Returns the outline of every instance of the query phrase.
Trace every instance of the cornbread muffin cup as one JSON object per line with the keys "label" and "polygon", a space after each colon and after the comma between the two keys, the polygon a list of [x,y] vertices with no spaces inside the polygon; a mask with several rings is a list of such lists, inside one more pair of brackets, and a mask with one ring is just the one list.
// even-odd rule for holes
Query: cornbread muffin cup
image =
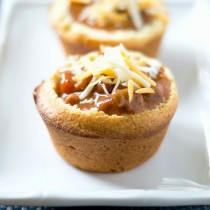
{"label": "cornbread muffin cup", "polygon": [[167,101],[159,104],[154,109],[147,109],[139,113],[134,114],[116,115],[108,115],[103,112],[93,108],[85,111],[73,106],[64,103],[63,99],[58,97],[55,91],[56,84],[54,77],[43,83],[34,90],[34,99],[38,110],[48,129],[54,145],[60,156],[73,165],[84,170],[96,172],[119,172],[128,170],[148,160],[158,149],[164,137],[177,106],[178,100],[178,95],[174,79],[169,70],[165,68],[165,74],[169,79],[171,84],[170,89],[170,95]]}
{"label": "cornbread muffin cup", "polygon": [[135,30],[129,29],[118,29],[111,31],[104,29],[100,29],[92,27],[74,20],[71,16],[69,9],[68,1],[62,0],[54,1],[50,8],[50,21],[52,24],[59,37],[67,55],[72,54],[84,54],[91,51],[99,49],[99,45],[104,45],[115,46],[121,43],[127,48],[131,50],[141,51],[149,56],[155,57],[158,53],[160,44],[168,23],[168,17],[165,12],[165,8],[163,4],[160,0],[157,0],[161,18],[154,18],[151,22],[147,23],[140,29]]}

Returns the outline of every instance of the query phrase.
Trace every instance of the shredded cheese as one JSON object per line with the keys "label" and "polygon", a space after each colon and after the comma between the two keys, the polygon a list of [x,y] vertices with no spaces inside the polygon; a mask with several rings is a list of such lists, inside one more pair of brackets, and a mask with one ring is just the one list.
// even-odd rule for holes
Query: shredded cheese
{"label": "shredded cheese", "polygon": [[110,79],[111,77],[106,76],[108,77],[104,76],[103,76],[101,77],[94,82],[90,83],[90,86],[94,86],[99,83],[103,80],[106,79]]}
{"label": "shredded cheese", "polygon": [[142,88],[134,92],[137,93],[141,94],[146,93],[154,93],[154,90],[151,88]]}
{"label": "shredded cheese", "polygon": [[91,86],[91,82],[92,83],[96,81],[96,77],[93,77],[91,81],[87,87],[85,89],[79,96],[80,100],[84,100],[90,93],[94,87],[95,86]]}
{"label": "shredded cheese", "polygon": [[91,72],[87,71],[86,72],[82,72],[82,73],[77,75],[71,78],[75,81],[75,82],[81,80],[83,80],[91,76],[92,75]]}
{"label": "shredded cheese", "polygon": [[136,29],[140,30],[142,28],[143,24],[143,20],[139,12],[140,8],[140,6],[138,4],[138,0],[128,0],[128,10],[130,15],[132,19],[133,24],[135,25]]}
{"label": "shredded cheese", "polygon": [[85,4],[89,4],[93,2],[93,0],[70,0],[70,3],[76,3]]}
{"label": "shredded cheese", "polygon": [[81,104],[92,104],[93,102],[93,98],[89,98],[91,99],[84,99],[84,100],[79,103]]}
{"label": "shredded cheese", "polygon": [[[163,5],[162,1],[156,0],[66,0],[67,2],[80,4],[85,6],[84,10],[82,10],[78,17],[80,21],[88,20],[90,22],[94,22],[101,27],[105,27],[110,24],[110,22],[116,23],[116,25],[119,23],[123,23],[128,20],[128,15],[131,20],[134,26],[138,30],[142,30],[144,22],[142,14],[142,11],[150,16],[160,20],[162,22],[168,22],[168,18],[167,13]],[[68,21],[62,20],[63,18],[61,17],[62,26],[66,31],[70,27],[70,23],[68,19]]]}
{"label": "shredded cheese", "polygon": [[134,63],[133,64],[131,60],[129,60],[129,59],[126,55],[124,59],[125,62],[132,71],[136,73],[149,83],[153,86],[156,86],[156,83],[151,79],[143,73],[142,72]]}
{"label": "shredded cheese", "polygon": [[[79,58],[75,59],[71,58],[70,67],[66,66],[60,69],[60,71],[66,70],[73,71],[75,75],[72,79],[76,82],[92,77],[91,81],[89,83],[86,88],[82,92],[78,93],[80,100],[85,100],[94,88],[98,83],[102,83],[102,87],[106,95],[110,95],[116,91],[120,85],[128,89],[129,102],[131,102],[133,98],[134,94],[139,94],[154,93],[154,88],[156,85],[155,79],[161,67],[160,63],[153,59],[148,58],[139,53],[137,57],[137,53],[127,51],[123,45],[112,47],[102,47],[101,52],[95,53],[91,53],[84,55]],[[111,93],[106,89],[106,84],[110,84],[113,85],[113,89]]]}
{"label": "shredded cheese", "polygon": [[114,87],[112,92],[115,92],[118,87],[120,84],[120,79],[118,79],[115,85],[115,87]]}
{"label": "shredded cheese", "polygon": [[133,82],[134,81],[130,80],[128,82],[128,90],[129,102],[131,102],[133,98],[133,91],[134,89]]}
{"label": "shredded cheese", "polygon": [[82,61],[89,72],[94,76],[98,77],[100,74],[97,70],[98,69],[94,68],[94,63],[92,59],[90,58],[92,57],[83,57],[82,59],[84,60]]}
{"label": "shredded cheese", "polygon": [[110,95],[110,94],[107,89],[104,83],[102,86],[102,87],[104,91],[106,94],[106,95]]}
{"label": "shredded cheese", "polygon": [[[96,21],[98,26],[102,26],[102,27],[106,25],[108,20],[111,21],[109,20],[116,22],[122,22],[127,21],[128,16],[126,15],[129,15],[133,24],[137,30],[141,29],[143,25],[143,19],[140,11],[142,10],[141,6],[143,6],[143,9],[148,7],[148,4],[146,4],[142,2],[140,4],[139,0],[86,0],[70,0],[70,2],[72,2],[84,4],[88,4],[87,8],[84,9],[81,13],[79,17],[80,20],[83,21],[86,19],[90,21]],[[123,11],[125,12],[120,13],[116,12],[118,10]]]}

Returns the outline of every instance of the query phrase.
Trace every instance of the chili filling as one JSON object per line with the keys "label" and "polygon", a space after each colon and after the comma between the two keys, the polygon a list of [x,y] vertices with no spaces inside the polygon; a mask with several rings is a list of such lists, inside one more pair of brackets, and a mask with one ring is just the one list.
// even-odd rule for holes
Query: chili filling
{"label": "chili filling", "polygon": [[[74,82],[72,78],[74,75],[69,71],[61,72],[59,85],[57,89],[58,96],[64,99],[65,103],[72,105],[76,105],[82,110],[88,110],[92,108],[96,108],[101,111],[109,115],[119,115],[133,113],[138,113],[146,109],[151,109],[160,103],[164,102],[169,98],[170,92],[170,82],[168,78],[164,75],[164,69],[161,69],[155,80],[157,85],[154,89],[154,93],[140,94],[134,93],[132,100],[129,103],[128,89],[121,85],[119,86],[117,90],[112,93],[114,86],[110,84],[98,83],[94,88],[89,95],[86,100],[82,101],[79,99],[79,95],[78,93],[84,90],[92,78],[90,77],[78,82]],[[109,95],[106,94],[103,87],[105,85],[109,93]]]}
{"label": "chili filling", "polygon": [[75,56],[69,56],[69,64],[60,68],[55,77],[56,86],[55,91],[67,104],[75,105],[82,110],[90,110],[92,107],[109,115],[119,115],[131,113],[139,113],[146,109],[152,109],[157,105],[164,102],[169,98],[170,92],[170,81],[166,75],[164,67],[157,60],[147,57],[140,53],[128,51],[121,43],[119,46],[112,47],[104,46],[97,52],[91,52],[85,55]]}
{"label": "chili filling", "polygon": [[[71,15],[71,16],[74,20],[87,25],[94,28],[110,30],[125,29],[131,29],[135,30],[137,29],[129,13],[126,9],[123,9],[115,8],[109,11],[101,10],[103,11],[94,12],[93,10],[94,16],[91,14],[93,16],[83,15],[92,12],[88,11],[89,9],[94,3],[88,4],[84,4],[76,2],[71,2],[69,7],[69,11]],[[147,11],[143,10],[139,12],[139,14],[142,18],[143,24],[146,24],[150,22],[154,17],[146,12]]]}

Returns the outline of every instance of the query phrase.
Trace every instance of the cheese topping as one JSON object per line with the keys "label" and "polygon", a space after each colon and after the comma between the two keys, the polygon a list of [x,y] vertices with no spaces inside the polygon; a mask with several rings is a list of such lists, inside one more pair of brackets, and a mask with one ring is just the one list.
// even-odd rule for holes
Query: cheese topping
{"label": "cheese topping", "polygon": [[66,70],[71,71],[74,76],[71,78],[76,82],[82,81],[87,78],[90,78],[90,81],[86,87],[83,91],[78,93],[80,100],[85,100],[97,84],[103,83],[103,88],[106,95],[110,95],[109,91],[106,88],[106,84],[110,84],[115,85],[111,93],[111,94],[115,92],[120,85],[128,88],[129,103],[131,102],[133,97],[134,92],[138,94],[154,93],[154,88],[156,87],[156,83],[154,80],[158,74],[160,70],[161,64],[155,60],[150,58],[144,57],[142,54],[133,52],[127,51],[121,43],[119,46],[113,47],[106,47],[102,46],[101,51],[97,53],[93,52],[76,59],[74,55],[69,57],[70,66],[60,69],[61,72]]}
{"label": "cheese topping", "polygon": [[88,4],[92,3],[92,0],[70,0],[70,3],[77,3],[84,4]]}
{"label": "cheese topping", "polygon": [[[113,1],[107,0],[97,0],[93,1],[89,0],[71,0],[69,1],[73,3],[77,2],[78,3],[87,5],[86,9],[82,12],[80,16],[80,20],[83,21],[86,19],[89,19],[89,21],[97,21],[98,25],[103,26],[107,25],[106,24],[107,18],[108,15],[109,20],[113,20],[117,22],[119,21],[121,22],[126,21],[127,17],[126,13],[128,13],[136,29],[141,29],[143,25],[143,20],[140,12],[139,12],[141,8],[139,4],[138,5],[138,0],[111,0]],[[122,11],[119,13],[115,12],[117,11]]]}
{"label": "cheese topping", "polygon": [[133,23],[136,28],[136,29],[140,30],[143,25],[143,21],[140,12],[139,14],[140,6],[138,4],[138,0],[128,0],[127,2],[128,6],[128,10],[131,17]]}
{"label": "cheese topping", "polygon": [[86,20],[90,23],[96,22],[99,27],[105,27],[108,23],[106,22],[116,22],[116,24],[122,22],[127,22],[129,17],[133,25],[138,31],[143,27],[144,23],[144,19],[142,11],[146,12],[149,16],[156,17],[164,22],[168,20],[167,19],[166,12],[162,5],[161,1],[153,0],[69,0],[72,4],[74,3],[84,5],[85,9],[81,13],[79,16],[79,20],[83,22]]}

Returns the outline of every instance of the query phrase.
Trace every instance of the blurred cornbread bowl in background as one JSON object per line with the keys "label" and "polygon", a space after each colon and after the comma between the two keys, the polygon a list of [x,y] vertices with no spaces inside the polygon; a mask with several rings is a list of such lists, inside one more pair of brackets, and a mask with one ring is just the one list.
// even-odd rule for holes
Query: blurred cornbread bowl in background
{"label": "blurred cornbread bowl in background", "polygon": [[94,50],[98,50],[100,45],[110,45],[114,46],[123,43],[127,49],[141,51],[149,56],[156,56],[168,22],[168,16],[164,5],[161,0],[80,0],[55,0],[50,7],[50,20],[64,47],[66,54],[83,54]]}

